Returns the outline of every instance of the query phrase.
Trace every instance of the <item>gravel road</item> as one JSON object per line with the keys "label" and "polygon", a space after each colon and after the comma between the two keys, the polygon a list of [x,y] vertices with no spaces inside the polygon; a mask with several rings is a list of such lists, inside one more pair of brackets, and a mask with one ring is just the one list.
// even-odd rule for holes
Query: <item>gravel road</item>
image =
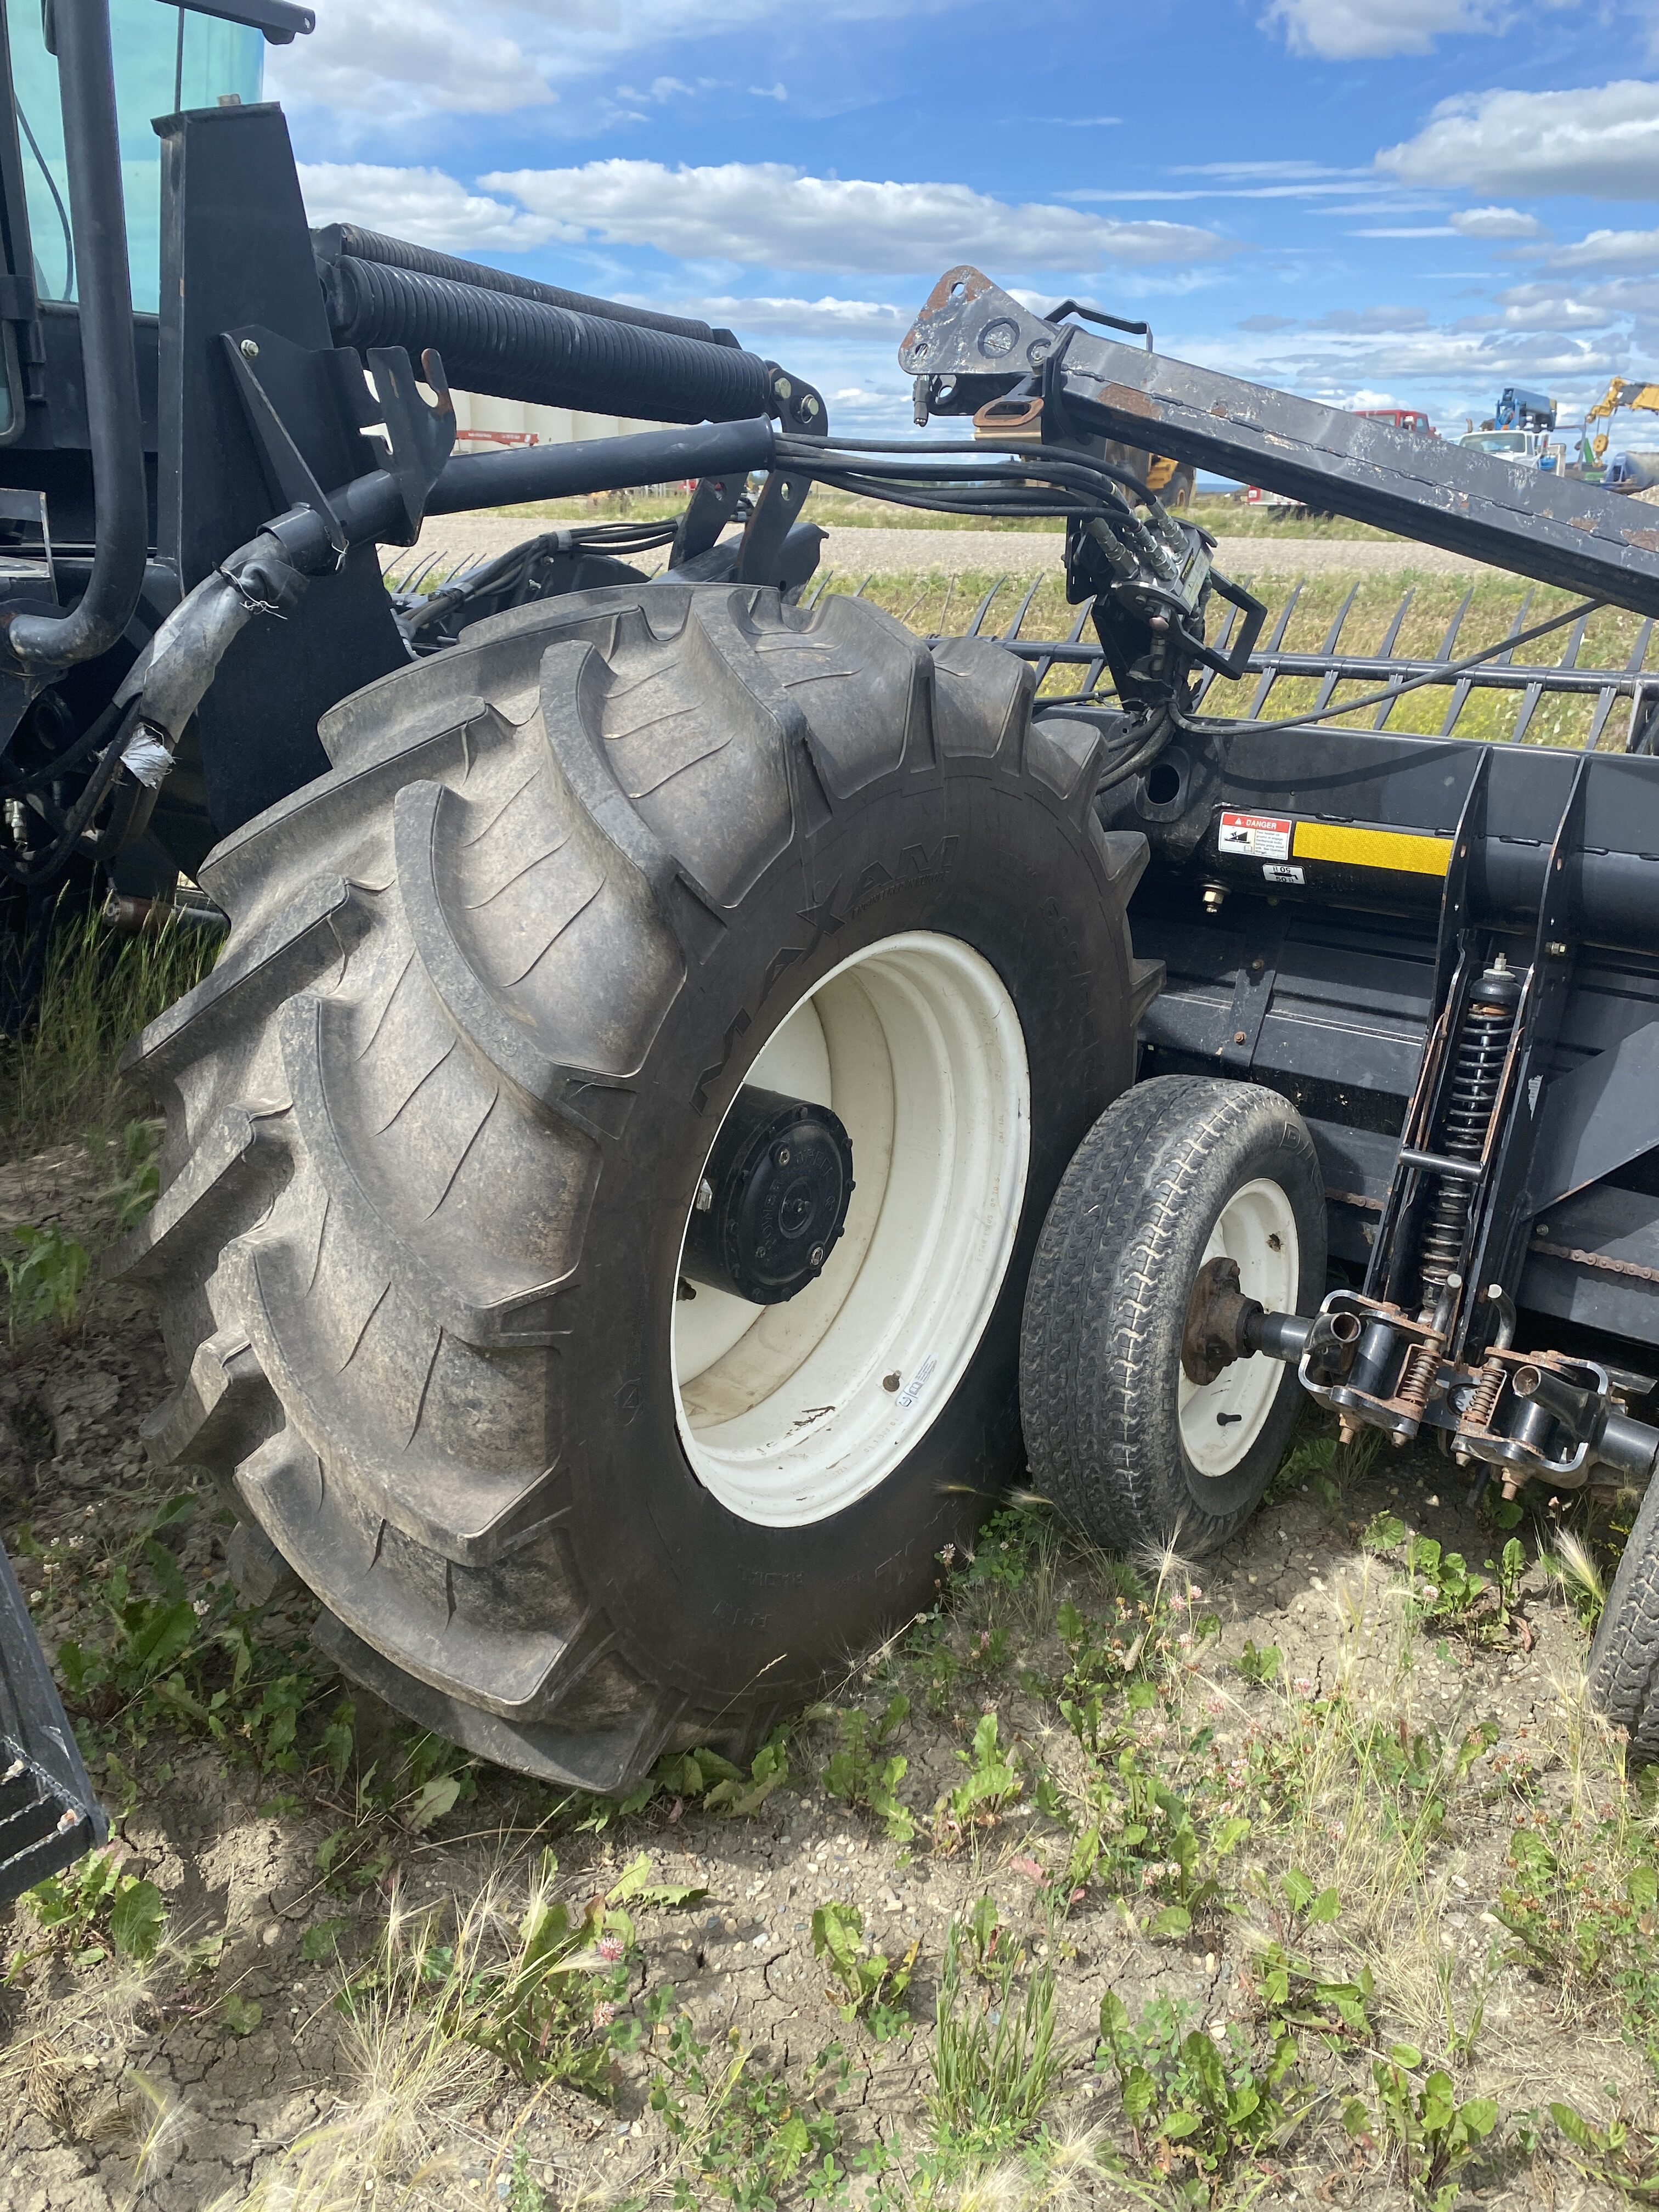
{"label": "gravel road", "polygon": [[[1025,573],[1059,565],[1061,533],[836,527],[830,530],[819,565],[842,575],[905,573]],[[1433,548],[1364,540],[1246,538],[1222,538],[1215,558],[1223,573],[1240,578],[1340,574],[1480,573],[1484,564]],[[442,518],[427,525],[413,557],[441,553],[447,566],[488,556],[522,541],[536,526],[526,520],[473,515]],[[383,549],[388,562],[406,565],[401,549]],[[661,554],[644,556],[639,565],[651,570],[661,564]]]}

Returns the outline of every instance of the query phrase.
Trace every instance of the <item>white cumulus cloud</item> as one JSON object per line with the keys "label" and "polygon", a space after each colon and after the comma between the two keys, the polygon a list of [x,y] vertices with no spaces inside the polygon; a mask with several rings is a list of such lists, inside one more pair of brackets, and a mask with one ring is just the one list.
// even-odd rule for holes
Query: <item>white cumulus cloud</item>
{"label": "white cumulus cloud", "polygon": [[[714,295],[672,302],[665,311],[708,321],[717,327],[728,327],[747,337],[885,338],[896,345],[915,318],[915,308],[827,295],[813,300],[784,296]],[[638,301],[655,307],[660,301]]]}
{"label": "white cumulus cloud", "polygon": [[1430,52],[1437,39],[1451,33],[1492,33],[1501,28],[1509,11],[1486,0],[1273,0],[1263,21],[1283,29],[1291,52],[1339,61]]}
{"label": "white cumulus cloud", "polygon": [[493,173],[478,180],[488,192],[513,197],[562,240],[650,248],[689,259],[805,270],[933,274],[954,263],[970,259],[994,270],[1082,270],[1104,260],[1135,264],[1188,263],[1220,258],[1239,249],[1211,230],[1159,221],[1118,222],[1054,204],[1012,204],[958,184],[825,179],[775,162],[671,168],[652,161],[611,159],[568,168]]}
{"label": "white cumulus cloud", "polygon": [[335,222],[350,222],[447,252],[477,253],[487,249],[527,249],[546,243],[553,231],[546,220],[467,188],[440,170],[359,163],[301,163],[298,170],[309,222],[318,227]]}
{"label": "white cumulus cloud", "polygon": [[1550,252],[1544,264],[1553,270],[1583,270],[1642,274],[1659,270],[1659,229],[1620,230],[1603,228],[1593,231],[1580,240],[1559,246]]}
{"label": "white cumulus cloud", "polygon": [[1454,231],[1470,239],[1501,240],[1537,238],[1542,234],[1543,227],[1534,216],[1513,208],[1496,204],[1453,212],[1448,219]]}
{"label": "white cumulus cloud", "polygon": [[1598,88],[1539,92],[1500,90],[1462,96],[1441,102],[1416,137],[1378,152],[1377,164],[1409,185],[1533,196],[1569,192],[1615,200],[1659,198],[1659,82],[1623,79]]}
{"label": "white cumulus cloud", "polygon": [[[775,21],[787,29],[796,13],[781,0],[723,0],[716,14],[704,0],[472,0],[459,9],[444,0],[327,0],[312,35],[270,50],[266,73],[274,94],[289,105],[329,111],[342,127],[406,123],[425,115],[448,112],[504,112],[547,103],[558,88],[611,70],[638,68],[641,58],[708,45],[712,31],[732,34]],[[821,0],[817,22],[927,11],[945,0]],[[613,112],[609,102],[589,100],[561,111],[557,128],[590,129],[596,115]]]}
{"label": "white cumulus cloud", "polygon": [[544,69],[514,34],[509,10],[486,7],[461,13],[437,0],[337,0],[318,11],[316,30],[308,37],[268,50],[267,73],[273,93],[292,103],[398,121],[430,112],[505,112],[549,103],[556,97]]}

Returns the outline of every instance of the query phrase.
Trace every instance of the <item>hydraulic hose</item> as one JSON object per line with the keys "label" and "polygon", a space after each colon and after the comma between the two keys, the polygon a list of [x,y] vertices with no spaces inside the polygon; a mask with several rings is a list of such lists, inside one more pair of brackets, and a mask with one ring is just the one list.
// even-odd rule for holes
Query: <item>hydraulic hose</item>
{"label": "hydraulic hose", "polygon": [[697,319],[672,316],[555,287],[345,222],[312,232],[313,245],[325,290],[331,281],[333,266],[343,259],[370,262],[537,301],[579,313],[731,348],[737,344],[732,336]]}
{"label": "hydraulic hose", "polygon": [[131,620],[143,587],[148,549],[149,513],[136,364],[122,177],[107,0],[74,0],[54,12],[80,309],[81,349],[95,502],[95,543],[90,577],[78,603],[65,616],[12,615],[0,634],[24,667],[45,672],[96,657],[117,642]]}
{"label": "hydraulic hose", "polygon": [[425,502],[428,516],[537,501],[545,501],[694,477],[738,475],[774,466],[775,443],[773,424],[762,415],[755,419],[700,424],[692,428],[553,445],[507,448],[496,453],[449,460]]}
{"label": "hydraulic hose", "polygon": [[501,398],[679,422],[725,422],[765,413],[772,404],[772,375],[761,358],[733,348],[600,317],[421,272],[346,257],[330,265],[325,294],[336,344],[359,349],[398,346],[417,359],[428,348],[439,352],[453,386]]}

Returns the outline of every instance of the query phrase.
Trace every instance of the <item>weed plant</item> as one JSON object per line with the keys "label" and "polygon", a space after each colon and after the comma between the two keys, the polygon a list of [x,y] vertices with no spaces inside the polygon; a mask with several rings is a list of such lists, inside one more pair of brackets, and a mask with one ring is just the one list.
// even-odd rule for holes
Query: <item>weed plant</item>
{"label": "weed plant", "polygon": [[222,940],[210,933],[178,921],[127,938],[116,937],[96,912],[76,913],[65,907],[53,928],[34,1014],[21,1035],[0,1039],[0,1133],[14,1153],[81,1137],[94,1144],[115,1137],[133,1114],[134,1097],[118,1073],[121,1054],[143,1027],[200,981],[212,966]]}

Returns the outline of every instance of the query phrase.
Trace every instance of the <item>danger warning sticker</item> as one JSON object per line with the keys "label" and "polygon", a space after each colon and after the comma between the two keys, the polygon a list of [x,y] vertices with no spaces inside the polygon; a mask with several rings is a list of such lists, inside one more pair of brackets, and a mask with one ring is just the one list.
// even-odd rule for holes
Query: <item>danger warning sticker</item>
{"label": "danger warning sticker", "polygon": [[1290,856],[1293,823],[1291,819],[1252,813],[1224,811],[1220,817],[1218,836],[1218,852],[1253,857],[1262,860],[1286,860]]}

